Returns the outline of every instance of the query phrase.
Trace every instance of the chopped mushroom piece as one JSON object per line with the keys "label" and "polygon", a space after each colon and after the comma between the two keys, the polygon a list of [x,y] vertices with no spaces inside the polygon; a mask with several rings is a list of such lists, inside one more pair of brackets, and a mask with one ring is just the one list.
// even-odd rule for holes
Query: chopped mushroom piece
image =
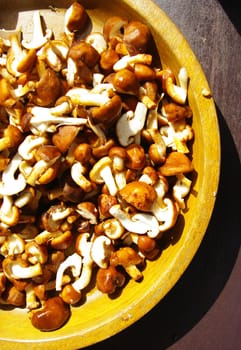
{"label": "chopped mushroom piece", "polygon": [[129,247],[124,247],[112,253],[110,259],[110,263],[112,266],[116,266],[120,265],[124,267],[125,271],[130,275],[130,277],[136,281],[140,280],[143,276],[141,271],[138,269],[137,265],[140,265],[143,261],[143,260],[133,248]]}
{"label": "chopped mushroom piece", "polygon": [[27,49],[38,49],[48,42],[47,41],[51,38],[52,34],[52,30],[50,29],[46,29],[46,33],[44,36],[41,21],[40,12],[36,10],[33,14],[33,30],[32,39],[31,41],[23,40],[22,41],[22,46],[26,48]]}
{"label": "chopped mushroom piece", "polygon": [[113,177],[112,170],[111,171],[112,162],[111,158],[106,156],[106,157],[101,158],[98,162],[95,163],[93,167],[90,171],[89,176],[92,181],[98,183],[96,184],[101,184],[105,183],[111,195],[116,195],[118,190],[115,181]]}

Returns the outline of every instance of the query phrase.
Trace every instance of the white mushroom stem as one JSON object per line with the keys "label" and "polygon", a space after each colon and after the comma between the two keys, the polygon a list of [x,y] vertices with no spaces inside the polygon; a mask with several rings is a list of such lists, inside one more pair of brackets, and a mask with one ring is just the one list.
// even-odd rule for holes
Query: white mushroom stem
{"label": "white mushroom stem", "polygon": [[95,106],[101,106],[108,102],[111,99],[104,93],[96,93],[91,90],[83,88],[71,88],[66,94],[66,96],[70,97],[71,100],[74,105]]}
{"label": "white mushroom stem", "polygon": [[176,222],[178,215],[179,210],[177,206],[172,200],[168,198],[164,198],[163,201],[164,207],[159,205],[157,201],[154,202],[151,208],[152,213],[153,213],[159,222],[159,232],[163,232],[173,227]]}
{"label": "white mushroom stem", "polygon": [[0,249],[1,254],[6,257],[7,256],[12,256],[23,253],[24,251],[25,245],[24,241],[19,235],[15,234],[10,234],[12,235],[9,235],[2,245]]}
{"label": "white mushroom stem", "polygon": [[128,66],[132,66],[136,64],[137,63],[142,63],[147,65],[151,65],[152,61],[152,55],[143,53],[139,53],[141,54],[134,55],[132,56],[126,55],[121,58],[115,63],[113,67],[114,71],[119,71],[119,70],[127,68]]}
{"label": "white mushroom stem", "polygon": [[107,43],[102,33],[98,32],[93,32],[87,36],[85,40],[88,43],[96,49],[99,54],[100,54],[107,49]]}
{"label": "white mushroom stem", "polygon": [[113,176],[112,171],[110,166],[106,166],[100,171],[100,175],[105,183],[111,195],[115,196],[117,194],[118,190],[117,186],[115,182],[115,180]]}
{"label": "white mushroom stem", "polygon": [[40,263],[34,264],[36,265],[25,266],[21,265],[21,263],[16,260],[11,260],[7,258],[3,261],[3,270],[8,278],[11,280],[12,279],[21,279],[32,278],[38,276],[42,274],[41,264]]}
{"label": "white mushroom stem", "polygon": [[49,39],[51,38],[52,34],[52,30],[50,29],[46,29],[46,33],[44,36],[41,21],[40,12],[38,11],[34,11],[33,16],[33,29],[32,40],[30,41],[26,40],[22,40],[22,46],[26,48],[27,49],[37,49],[41,47],[45,44],[46,44]]}
{"label": "white mushroom stem", "polygon": [[13,204],[13,200],[12,196],[4,195],[3,197],[3,201],[0,210],[0,218],[1,222],[8,226],[12,226],[17,224],[19,218],[20,212],[19,214],[19,209]]}
{"label": "white mushroom stem", "polygon": [[33,283],[29,283],[26,287],[25,289],[26,295],[26,308],[29,310],[35,309],[39,307],[40,303],[35,293]]}
{"label": "white mushroom stem", "polygon": [[73,281],[72,287],[78,292],[87,287],[90,282],[92,274],[92,269],[93,261],[91,255],[91,250],[92,242],[88,241],[89,237],[89,233],[84,233],[81,238],[79,245],[78,250],[80,250],[83,258],[82,262],[83,262],[81,274],[79,278],[74,282]]}
{"label": "white mushroom stem", "polygon": [[33,150],[38,147],[48,142],[48,139],[45,137],[33,135],[27,135],[22,143],[19,145],[18,150],[19,155],[24,159],[28,161],[32,160],[34,159]]}
{"label": "white mushroom stem", "polygon": [[112,246],[111,239],[105,236],[101,235],[101,236],[96,237],[93,242],[91,248],[91,256],[94,262],[101,268],[107,268],[108,264],[108,263],[112,249],[111,248]]}
{"label": "white mushroom stem", "polygon": [[55,285],[56,291],[60,291],[62,288],[62,284],[64,273],[66,270],[66,269],[70,268],[73,275],[73,277],[77,277],[80,275],[82,267],[82,257],[76,253],[73,253],[73,254],[67,257],[60,265],[57,271],[56,278],[56,287]]}
{"label": "white mushroom stem", "polygon": [[173,196],[181,209],[185,209],[185,203],[184,198],[189,194],[191,187],[192,181],[182,174],[178,174],[180,175],[177,175],[177,180],[173,187]]}
{"label": "white mushroom stem", "polygon": [[86,192],[87,192],[91,191],[92,187],[92,185],[90,181],[83,175],[85,170],[83,166],[80,162],[77,162],[73,164],[71,168],[71,176],[75,183]]}
{"label": "white mushroom stem", "polygon": [[[55,132],[57,127],[61,125],[72,125],[79,126],[84,125],[87,123],[87,119],[83,118],[76,118],[64,116],[57,116],[53,114],[51,108],[35,106],[31,108],[31,112],[33,116],[30,120],[30,125],[32,128],[32,132],[36,134],[36,133],[41,135],[47,131],[50,132]],[[56,109],[54,109],[55,113]]]}
{"label": "white mushroom stem", "polygon": [[132,111],[128,111],[121,116],[118,120],[116,126],[116,131],[118,139],[121,145],[125,147],[131,144],[136,136],[140,133],[143,128],[145,124],[147,112],[147,108],[142,102],[138,102],[135,110],[134,113]]}
{"label": "white mushroom stem", "polygon": [[0,195],[4,196],[5,195],[11,196],[20,192],[26,187],[26,182],[24,177],[21,173],[16,177],[15,178],[15,174],[17,171],[19,166],[22,161],[22,157],[17,153],[16,153],[9,164],[8,165],[2,173],[2,181],[0,181]]}
{"label": "white mushroom stem", "polygon": [[151,237],[157,237],[159,233],[159,224],[157,220],[153,215],[144,213],[139,213],[135,214],[131,217],[126,213],[122,210],[119,204],[115,204],[117,205],[112,206],[109,211],[112,216],[119,220],[123,227],[128,231],[133,232],[139,234],[147,234]]}

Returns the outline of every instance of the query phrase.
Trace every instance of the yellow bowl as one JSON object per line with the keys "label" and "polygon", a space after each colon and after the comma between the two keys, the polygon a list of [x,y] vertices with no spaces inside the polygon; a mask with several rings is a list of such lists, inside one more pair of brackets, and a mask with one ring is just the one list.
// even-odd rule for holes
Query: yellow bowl
{"label": "yellow bowl", "polygon": [[[162,10],[149,0],[136,1],[132,0],[113,0],[109,1],[89,0],[82,2],[88,11],[93,23],[93,30],[97,30],[102,27],[104,20],[114,14],[126,16],[131,19],[136,18],[149,24],[159,51],[163,66],[169,65],[176,74],[182,65],[187,68],[190,79],[188,98],[194,114],[193,125],[195,132],[195,141],[193,147],[193,161],[197,175],[192,192],[187,202],[189,210],[184,214],[184,221],[180,228],[180,236],[167,244],[158,260],[148,263],[144,273],[144,280],[140,283],[130,281],[118,298],[112,299],[94,289],[88,293],[86,302],[80,307],[72,307],[72,316],[65,326],[54,332],[40,332],[32,326],[24,310],[14,309],[10,311],[0,310],[0,349],[60,349],[73,349],[82,348],[107,338],[119,332],[132,324],[148,312],[163,298],[179,279],[193,258],[202,240],[208,225],[212,212],[218,185],[220,162],[220,153],[219,132],[215,108],[212,97],[205,97],[203,93],[209,91],[209,87],[203,72],[194,54],[183,36]],[[48,1],[25,1],[24,4],[10,0],[6,2],[1,1],[1,9],[0,22],[2,27],[15,27],[16,23],[21,26],[26,35],[29,29],[28,10],[37,8],[42,9],[48,6]],[[61,23],[61,12],[53,12],[48,9],[45,14],[50,22]],[[52,1],[51,4],[60,7],[69,7],[71,1]]]}

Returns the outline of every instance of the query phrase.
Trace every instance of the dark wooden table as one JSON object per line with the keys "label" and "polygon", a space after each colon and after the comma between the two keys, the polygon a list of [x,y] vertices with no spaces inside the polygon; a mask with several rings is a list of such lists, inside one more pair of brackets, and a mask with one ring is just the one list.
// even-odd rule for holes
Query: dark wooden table
{"label": "dark wooden table", "polygon": [[241,350],[241,254],[240,250],[241,232],[241,169],[240,165],[241,153],[241,25],[240,0],[233,1],[203,0],[154,0],[158,5],[168,14],[182,32],[190,44],[201,64],[211,87],[216,104],[221,134],[222,157],[221,174],[219,191],[213,216],[204,239],[198,252],[191,264],[178,283],[164,299],[148,314],[138,322],[121,333],[107,340],[88,348],[88,350],[121,350],[134,348],[140,350]]}

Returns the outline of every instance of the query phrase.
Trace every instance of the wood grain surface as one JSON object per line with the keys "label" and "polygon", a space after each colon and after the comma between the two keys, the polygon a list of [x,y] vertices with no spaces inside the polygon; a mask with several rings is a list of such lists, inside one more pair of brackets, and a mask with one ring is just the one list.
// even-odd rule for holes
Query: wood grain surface
{"label": "wood grain surface", "polygon": [[241,254],[240,250],[241,234],[241,207],[240,203],[241,193],[241,170],[240,166],[241,152],[241,29],[241,16],[240,1],[194,0],[154,0],[165,11],[185,36],[200,62],[212,90],[216,105],[220,128],[222,152],[222,159],[220,185],[214,212],[203,242],[197,254],[189,267],[175,287],[149,314],[120,334],[88,348],[88,350],[118,350],[134,348],[140,350],[241,350],[241,308],[240,304],[241,288]]}

